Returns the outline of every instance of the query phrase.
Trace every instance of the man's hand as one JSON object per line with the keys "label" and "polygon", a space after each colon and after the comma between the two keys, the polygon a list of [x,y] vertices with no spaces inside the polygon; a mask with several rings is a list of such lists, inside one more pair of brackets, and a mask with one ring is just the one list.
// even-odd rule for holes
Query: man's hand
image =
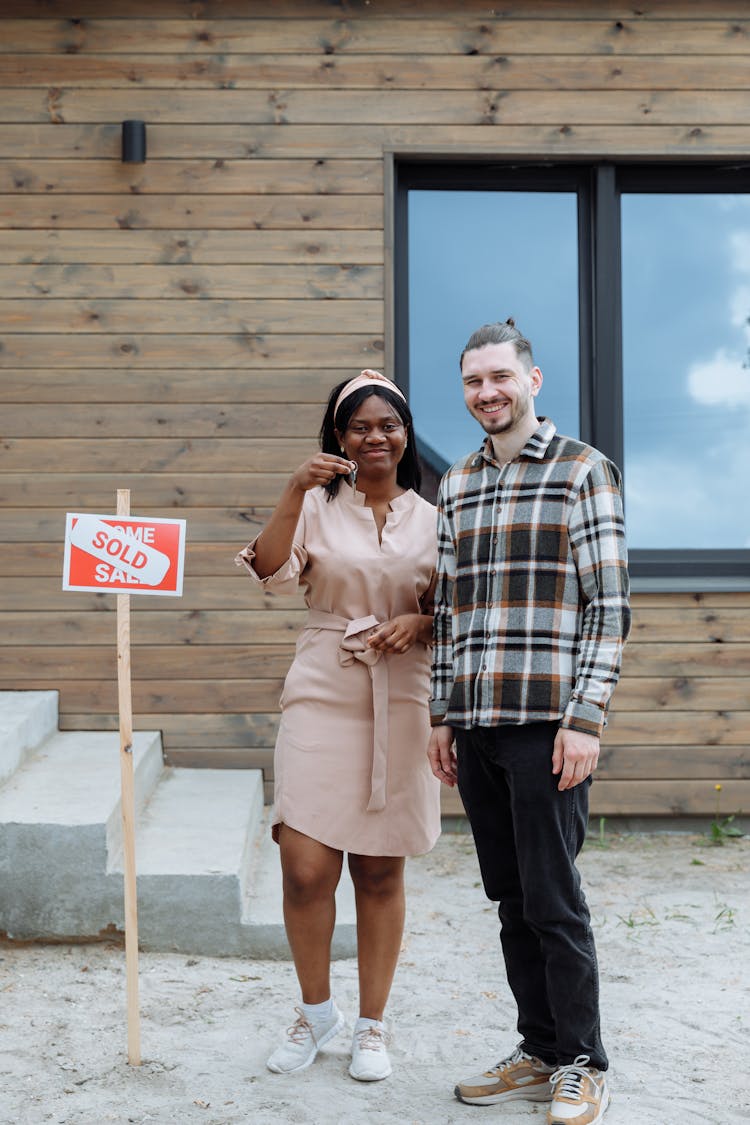
{"label": "man's hand", "polygon": [[433,774],[444,784],[450,787],[454,787],[457,780],[457,762],[454,744],[454,735],[453,728],[448,725],[440,725],[433,728],[429,741],[427,754]]}
{"label": "man's hand", "polygon": [[554,743],[552,761],[552,774],[561,774],[557,789],[562,791],[576,786],[592,774],[596,768],[599,755],[600,745],[598,737],[571,729],[561,727],[558,731]]}

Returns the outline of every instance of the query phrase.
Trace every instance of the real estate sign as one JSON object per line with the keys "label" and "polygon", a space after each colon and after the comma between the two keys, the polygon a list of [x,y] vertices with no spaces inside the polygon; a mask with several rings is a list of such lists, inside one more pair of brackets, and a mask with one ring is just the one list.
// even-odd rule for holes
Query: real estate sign
{"label": "real estate sign", "polygon": [[68,513],[66,520],[63,590],[182,596],[186,520]]}

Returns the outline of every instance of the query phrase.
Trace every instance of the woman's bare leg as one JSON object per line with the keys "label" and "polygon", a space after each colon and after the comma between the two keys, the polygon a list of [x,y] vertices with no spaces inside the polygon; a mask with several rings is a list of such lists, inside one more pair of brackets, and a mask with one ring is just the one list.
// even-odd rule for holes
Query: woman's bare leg
{"label": "woman's bare leg", "polygon": [[349,854],[349,866],[355,890],[360,998],[360,1016],[382,1021],[400,951],[405,915],[404,880],[404,859],[400,857],[374,857]]}
{"label": "woman's bare leg", "polygon": [[330,997],[330,949],[335,921],[335,890],[341,874],[343,854],[283,824],[278,831],[283,878],[283,902],[285,926],[301,989],[303,1002],[310,1004],[322,1003]]}

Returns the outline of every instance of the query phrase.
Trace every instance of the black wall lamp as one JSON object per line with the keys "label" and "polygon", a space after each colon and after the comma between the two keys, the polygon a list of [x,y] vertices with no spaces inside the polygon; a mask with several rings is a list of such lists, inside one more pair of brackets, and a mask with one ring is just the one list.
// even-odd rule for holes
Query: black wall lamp
{"label": "black wall lamp", "polygon": [[146,159],[146,126],[143,120],[124,120],[122,124],[122,136],[121,161],[125,163],[144,163]]}

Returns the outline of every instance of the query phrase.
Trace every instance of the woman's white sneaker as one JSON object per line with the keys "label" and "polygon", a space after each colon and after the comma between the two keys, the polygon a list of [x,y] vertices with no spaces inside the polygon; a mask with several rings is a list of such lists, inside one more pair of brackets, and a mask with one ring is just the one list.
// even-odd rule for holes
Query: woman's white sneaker
{"label": "woman's white sneaker", "polygon": [[359,1081],[378,1081],[387,1077],[393,1072],[387,1049],[389,1038],[382,1023],[374,1021],[366,1021],[359,1019],[355,1028],[352,1043],[352,1059],[349,1069],[350,1076]]}
{"label": "woman's white sneaker", "polygon": [[268,1069],[276,1073],[292,1073],[304,1070],[312,1064],[320,1048],[333,1038],[344,1027],[344,1017],[334,1003],[331,1015],[325,1020],[310,1022],[301,1008],[294,1008],[298,1019],[286,1030],[286,1039],[271,1055],[267,1062]]}

